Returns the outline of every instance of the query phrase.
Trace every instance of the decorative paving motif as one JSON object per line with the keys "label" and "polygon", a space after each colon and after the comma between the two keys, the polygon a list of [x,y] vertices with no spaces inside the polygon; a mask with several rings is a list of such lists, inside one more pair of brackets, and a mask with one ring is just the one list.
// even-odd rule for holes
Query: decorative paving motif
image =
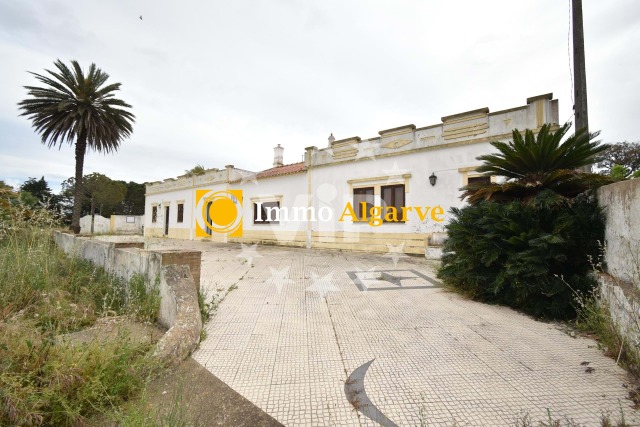
{"label": "decorative paving motif", "polygon": [[354,407],[357,410],[372,420],[384,427],[399,427],[381,412],[371,401],[367,395],[365,390],[365,386],[364,382],[367,371],[375,359],[372,360],[362,365],[352,372],[345,383],[344,389],[347,399]]}
{"label": "decorative paving motif", "polygon": [[[327,426],[372,427],[381,425],[375,414],[355,410],[345,395],[364,395],[379,412],[397,426],[486,427],[512,426],[528,412],[533,426],[549,420],[548,409],[553,419],[570,419],[583,426],[599,426],[602,413],[609,413],[616,422],[622,409],[628,425],[639,425],[640,415],[627,398],[629,379],[615,361],[604,356],[593,339],[569,336],[559,324],[539,322],[508,308],[474,302],[438,287],[432,261],[410,256],[396,259],[369,254],[263,246],[254,248],[261,258],[247,252],[252,246],[233,244],[158,239],[151,242],[150,248],[202,250],[201,286],[210,294],[229,292],[206,327],[207,337],[192,357],[229,386],[286,426]],[[345,383],[362,378],[366,370],[366,386],[345,389]],[[399,290],[403,292],[363,292],[367,290]],[[363,363],[375,358],[367,370]],[[591,370],[585,372],[585,360]]]}
{"label": "decorative paving motif", "polygon": [[440,287],[440,283],[421,273],[412,269],[396,269],[394,270],[378,270],[356,271],[347,271],[348,275],[360,291],[385,290],[398,290],[421,289]]}

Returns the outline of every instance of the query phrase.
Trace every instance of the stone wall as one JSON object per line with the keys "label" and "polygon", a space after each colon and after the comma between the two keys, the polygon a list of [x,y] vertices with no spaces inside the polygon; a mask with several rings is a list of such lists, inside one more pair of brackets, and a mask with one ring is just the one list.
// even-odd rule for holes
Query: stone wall
{"label": "stone wall", "polygon": [[144,217],[141,215],[136,216],[130,215],[112,215],[110,218],[110,229],[111,233],[120,234],[142,234],[143,232]]}
{"label": "stone wall", "polygon": [[639,280],[640,268],[640,179],[632,179],[611,184],[600,188],[597,193],[599,205],[605,209],[606,223],[605,241],[606,245],[605,260],[608,273],[621,280],[640,286]]}

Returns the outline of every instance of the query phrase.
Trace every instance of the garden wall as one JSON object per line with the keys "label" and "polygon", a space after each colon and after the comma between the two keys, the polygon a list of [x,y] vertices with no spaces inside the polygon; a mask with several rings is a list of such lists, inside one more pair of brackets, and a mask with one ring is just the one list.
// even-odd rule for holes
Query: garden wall
{"label": "garden wall", "polygon": [[103,267],[107,272],[127,282],[136,274],[142,275],[147,280],[147,286],[158,285],[160,295],[160,308],[157,321],[169,329],[157,345],[156,355],[170,364],[176,364],[188,356],[198,346],[202,324],[198,304],[198,295],[200,284],[200,271],[201,253],[197,251],[154,251],[144,250],[143,242],[105,241],[54,231],[53,238],[58,247],[69,256],[81,258],[90,261],[95,265]]}
{"label": "garden wall", "polygon": [[606,220],[605,239],[605,272],[597,275],[599,281],[602,286],[602,295],[609,305],[610,312],[621,333],[635,343],[640,340],[640,331],[637,326],[640,319],[640,309],[638,295],[640,288],[640,179],[632,179],[611,184],[600,188],[597,193],[599,205],[605,209]]}
{"label": "garden wall", "polygon": [[640,268],[640,179],[632,179],[611,184],[600,188],[597,193],[599,205],[605,209],[606,221],[605,241],[606,245],[605,260],[608,273],[617,278],[626,282],[635,284],[636,287],[640,286],[639,280]]}
{"label": "garden wall", "polygon": [[95,215],[93,220],[94,222],[93,233],[91,231],[91,223],[92,219],[91,215],[84,215],[80,220],[81,234],[103,234],[109,233],[114,234],[135,234],[142,235],[144,218],[143,216],[123,215],[112,215],[109,219],[100,215]]}

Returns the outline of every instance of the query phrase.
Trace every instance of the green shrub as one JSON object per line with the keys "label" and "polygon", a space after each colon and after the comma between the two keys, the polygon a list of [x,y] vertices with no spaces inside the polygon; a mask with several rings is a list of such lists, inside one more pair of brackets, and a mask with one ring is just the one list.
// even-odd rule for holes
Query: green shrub
{"label": "green shrub", "polygon": [[599,244],[604,238],[604,224],[602,212],[595,203],[582,196],[570,201],[559,199],[549,192],[543,192],[530,203],[524,204],[519,201],[500,203],[485,202],[459,209],[452,209],[454,218],[447,227],[448,238],[444,246],[443,262],[438,275],[446,284],[478,300],[507,305],[539,317],[556,318],[575,318],[573,291],[587,293],[593,289],[595,282],[588,274],[591,267],[590,260],[595,261],[600,255]]}

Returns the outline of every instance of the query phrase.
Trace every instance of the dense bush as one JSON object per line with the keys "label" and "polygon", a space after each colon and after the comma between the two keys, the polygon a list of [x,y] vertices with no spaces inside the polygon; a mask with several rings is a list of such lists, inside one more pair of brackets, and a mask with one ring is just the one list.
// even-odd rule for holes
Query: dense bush
{"label": "dense bush", "polygon": [[542,192],[530,203],[515,201],[504,203],[483,202],[460,209],[452,209],[454,218],[447,227],[448,237],[444,247],[443,263],[438,275],[445,283],[477,300],[505,304],[536,316],[551,318],[570,318],[575,316],[574,301],[575,292],[589,292],[596,283],[587,275],[591,267],[590,260],[595,260],[600,254],[599,242],[604,240],[604,222],[602,213],[595,202],[581,196],[571,201],[558,199],[550,192]]}

